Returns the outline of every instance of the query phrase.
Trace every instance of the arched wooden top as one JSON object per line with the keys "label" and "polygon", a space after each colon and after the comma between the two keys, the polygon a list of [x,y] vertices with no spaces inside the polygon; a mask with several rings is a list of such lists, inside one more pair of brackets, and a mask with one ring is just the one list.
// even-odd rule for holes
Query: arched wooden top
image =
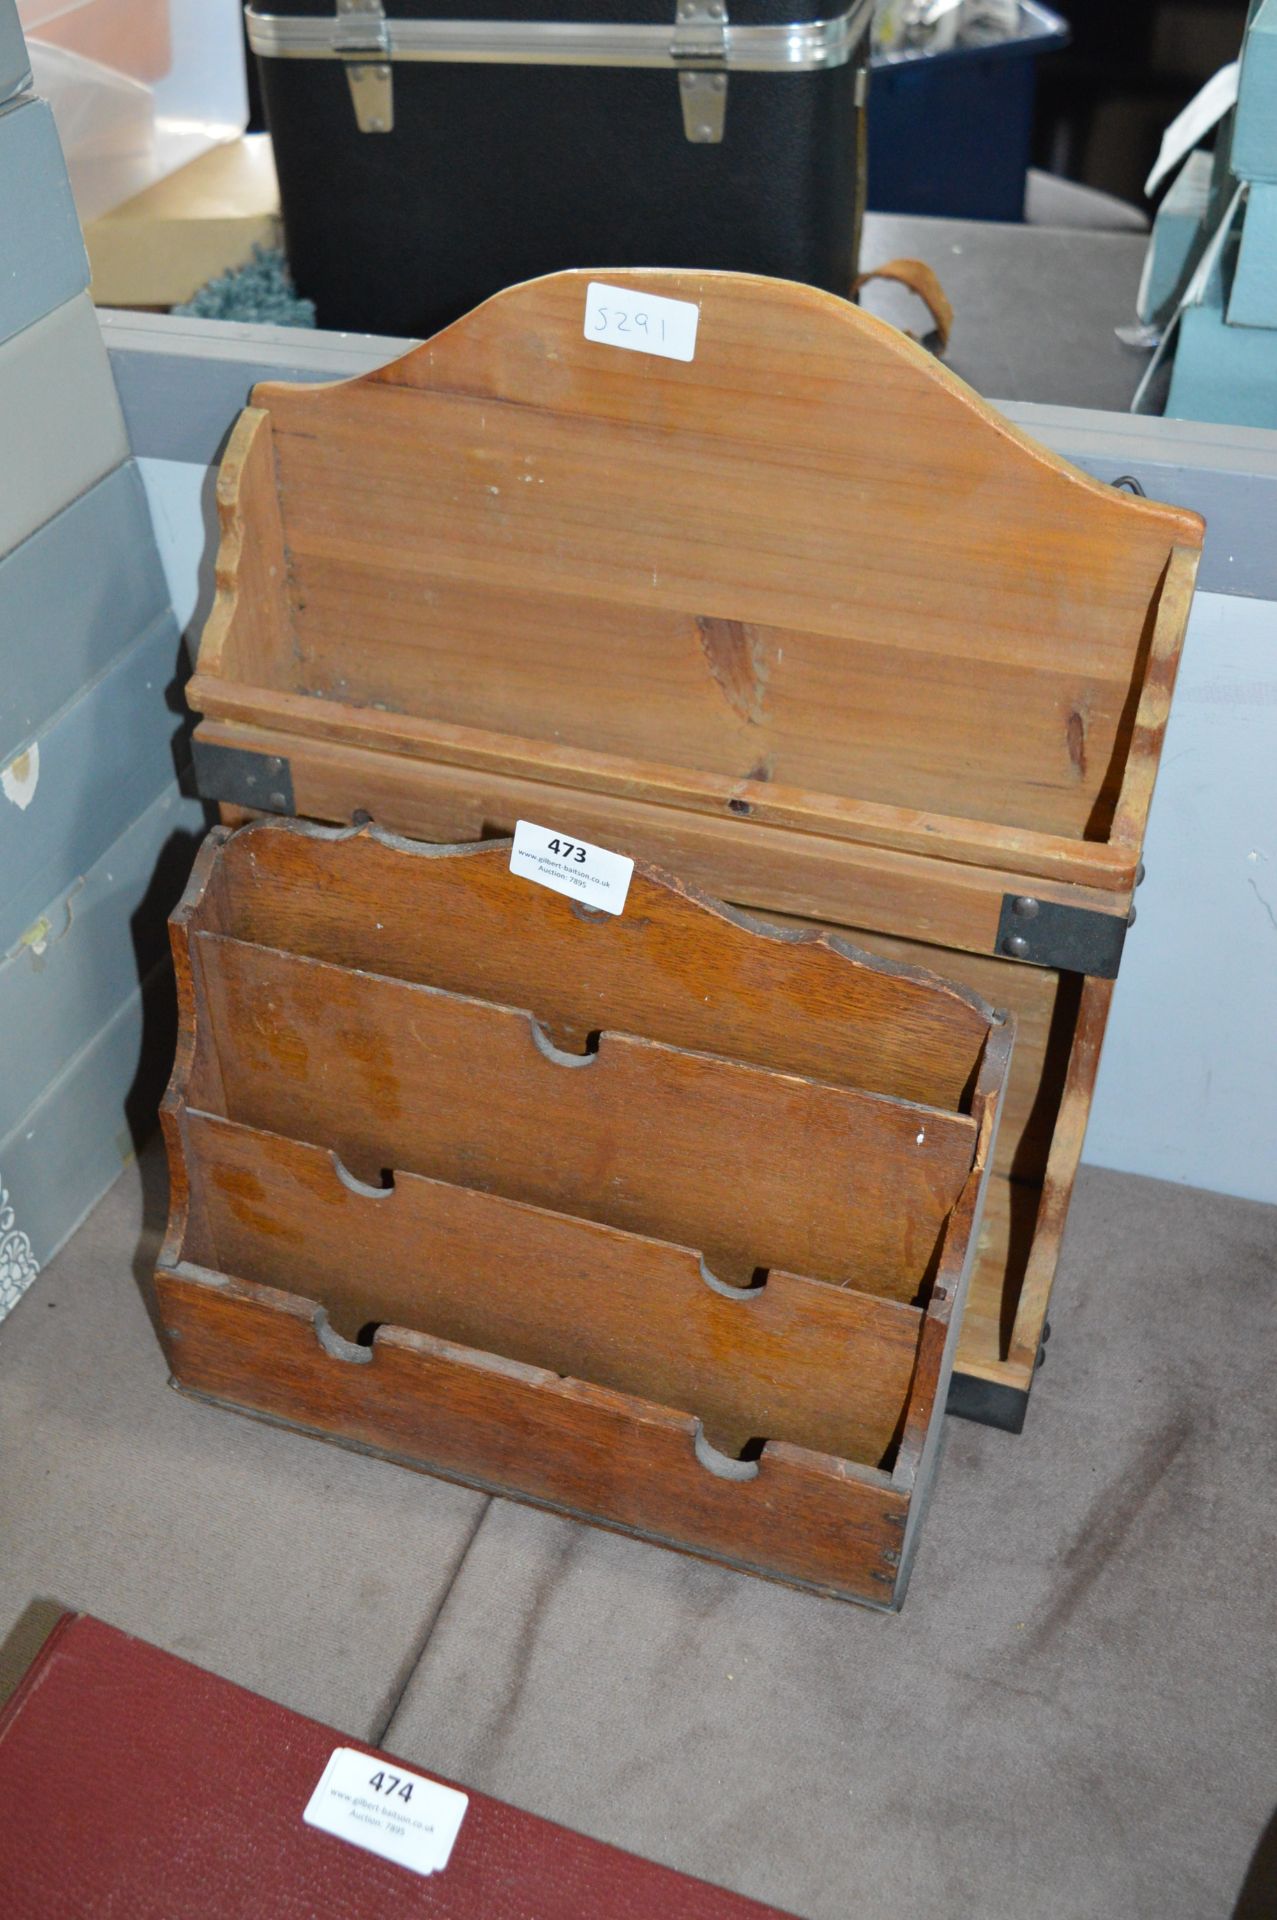
{"label": "arched wooden top", "polygon": [[[320,418],[326,398],[369,387],[468,396],[556,415],[577,416],[797,454],[833,457],[846,471],[872,461],[860,483],[889,485],[970,470],[1019,482],[1040,509],[1049,505],[1061,516],[1089,510],[1123,542],[1137,545],[1142,534],[1165,549],[1174,541],[1201,545],[1202,521],[1186,510],[1113,492],[1024,434],[945,366],[905,334],[838,296],[804,285],[746,274],[665,269],[559,272],[503,290],[419,347],[356,380],[318,385],[259,383],[252,404],[271,410],[310,403]],[[618,351],[584,337],[586,287],[597,280],[695,304],[700,312],[695,358],[690,362]]]}
{"label": "arched wooden top", "polygon": [[[207,713],[218,712],[215,676],[242,671],[221,649],[241,578],[241,536],[253,527],[273,610],[254,618],[274,655],[258,682],[322,700],[330,732],[337,711],[443,728],[579,754],[587,788],[590,757],[625,771],[631,793],[680,791],[671,768],[739,784],[746,811],[765,801],[833,823],[847,802],[941,816],[940,839],[960,820],[1081,843],[1138,839],[1152,774],[1127,787],[1128,762],[1155,757],[1203,526],[1193,513],[1115,493],[1028,440],[911,340],[838,298],[803,286],[728,273],[598,271],[562,273],[507,290],[393,364],[354,381],[324,386],[259,385],[224,468],[222,604],[193,691]],[[584,337],[586,287],[594,279],[697,303],[696,356],[688,363],[613,348]]]}

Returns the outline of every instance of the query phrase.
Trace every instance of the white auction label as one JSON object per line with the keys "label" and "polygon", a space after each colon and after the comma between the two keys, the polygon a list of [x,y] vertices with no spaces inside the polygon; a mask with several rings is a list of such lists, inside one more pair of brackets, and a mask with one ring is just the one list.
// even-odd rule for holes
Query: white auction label
{"label": "white auction label", "polygon": [[585,338],[614,347],[690,362],[694,357],[700,309],[697,304],[592,282],[587,289],[584,329]]}
{"label": "white auction label", "polygon": [[304,1822],[425,1876],[446,1867],[468,1805],[468,1795],[406,1770],[379,1757],[341,1746],[334,1750],[303,1814]]}
{"label": "white auction label", "polygon": [[623,910],[634,865],[633,860],[561,833],[524,821],[517,821],[511,852],[510,870],[524,878],[618,916]]}

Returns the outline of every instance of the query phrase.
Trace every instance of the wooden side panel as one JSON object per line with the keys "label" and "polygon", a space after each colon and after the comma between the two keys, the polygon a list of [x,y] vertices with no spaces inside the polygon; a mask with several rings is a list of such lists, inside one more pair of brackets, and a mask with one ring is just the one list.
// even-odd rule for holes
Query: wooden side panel
{"label": "wooden side panel", "polygon": [[247,408],[240,414],[218,471],[217,496],[220,538],[216,564],[216,597],[201,639],[197,664],[200,672],[264,688],[288,687],[296,670],[292,617],[288,599],[288,568],[277,488],[271,418],[257,408]]}
{"label": "wooden side panel", "polygon": [[882,1474],[779,1442],[766,1446],[750,1478],[724,1478],[697,1459],[695,1418],[402,1329],[382,1328],[366,1365],[337,1359],[319,1347],[309,1304],[284,1293],[160,1267],[156,1289],[171,1367],[179,1385],[248,1410],[380,1452],[399,1460],[768,1576],[882,1606],[892,1602],[908,1497]]}
{"label": "wooden side panel", "polygon": [[1113,842],[1138,850],[1142,843],[1176,681],[1200,557],[1200,544],[1178,543],[1172,552],[1157,601],[1146,667],[1133,717],[1130,751],[1112,829]]}
{"label": "wooden side panel", "polygon": [[221,1056],[228,1118],[336,1148],[348,1168],[367,1180],[388,1164],[695,1247],[719,1280],[746,1285],[757,1268],[780,1268],[874,1293],[912,1300],[925,1279],[940,1229],[971,1167],[976,1132],[972,1120],[615,1033],[602,1034],[595,1054],[554,1053],[527,1014],[200,933],[194,939]]}
{"label": "wooden side panel", "polygon": [[706,1282],[694,1251],[410,1174],[397,1174],[392,1188],[372,1191],[354,1186],[327,1151],[193,1112],[183,1122],[188,1165],[202,1196],[209,1248],[189,1250],[186,1258],[317,1301],[340,1336],[353,1341],[368,1324],[387,1322],[654,1401],[700,1417],[711,1445],[734,1458],[753,1440],[778,1439],[870,1465],[881,1465],[900,1428],[916,1360],[922,1314],[916,1309],[775,1271],[763,1285],[728,1296]]}
{"label": "wooden side panel", "polygon": [[700,305],[697,357],[687,365],[608,351],[582,337],[585,275],[564,274],[509,291],[392,368],[336,387],[257,389],[274,427],[297,602],[298,689],[630,755],[1082,838],[1117,795],[1146,619],[1173,541],[1201,542],[1196,517],[1113,494],[1021,439],[956,380],[892,330],[828,294],[729,275],[639,274],[625,277]]}
{"label": "wooden side panel", "polygon": [[[1015,1045],[1003,1104],[993,1169],[1026,1182],[1043,1178],[1073,1040],[1082,981],[1079,976],[934,946],[860,928],[838,928],[837,933],[873,955],[903,965],[932,968],[981,997],[1011,1011],[1016,1021]],[[767,915],[765,921],[814,930],[813,923]]]}
{"label": "wooden side panel", "polygon": [[[958,1351],[958,1369],[1026,1391],[1033,1375],[1093,1091],[1104,1024],[1094,1031],[1095,1012],[1084,1013],[1100,993],[1106,1009],[1112,985],[980,955],[950,951],[861,929],[839,929],[870,952],[903,964],[932,966],[988,999],[997,998],[1015,1014],[1017,1030],[991,1177],[986,1195]],[[1050,1203],[1044,1209],[1043,1190],[1050,1166]],[[1068,1120],[1066,1149],[1057,1145],[1065,1132],[1066,1087]],[[810,923],[781,920],[797,929]]]}
{"label": "wooden side panel", "polygon": [[1082,987],[1075,1032],[1043,1182],[1042,1199],[1035,1218],[1035,1231],[1016,1308],[1009,1343],[1009,1361],[1030,1368],[1035,1365],[1087,1125],[1114,986],[1110,980],[1086,980]]}
{"label": "wooden side panel", "polygon": [[607,1028],[957,1110],[963,1104],[987,1030],[989,1011],[980,1001],[927,974],[868,961],[851,943],[833,944],[815,927],[769,934],[663,876],[635,870],[623,915],[588,914],[564,897],[510,873],[507,845],[441,850],[389,842],[373,833],[345,837],[265,822],[228,840],[220,858],[226,908],[201,919],[211,930],[353,968],[529,1008],[561,1047],[582,1051],[591,1033]]}

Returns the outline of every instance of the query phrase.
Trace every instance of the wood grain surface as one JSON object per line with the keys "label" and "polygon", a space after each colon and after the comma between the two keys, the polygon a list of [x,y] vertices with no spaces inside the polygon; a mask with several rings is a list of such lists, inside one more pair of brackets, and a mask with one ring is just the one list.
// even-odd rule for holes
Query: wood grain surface
{"label": "wood grain surface", "polygon": [[[378,834],[265,822],[210,834],[172,924],[181,1024],[176,1068],[162,1111],[172,1168],[170,1221],[156,1276],[162,1334],[177,1383],[243,1410],[754,1571],[878,1605],[899,1606],[931,1476],[1006,1081],[1013,1026],[973,997],[830,940],[783,937],[711,907],[651,869],[636,870],[631,926],[569,911],[529,946],[538,984],[552,956],[572,1018],[554,1038],[526,1008],[368,969],[368,958],[426,973],[483,952],[483,916],[524,888],[498,848],[433,850]],[[956,1112],[785,1069],[785,1037],[811,1003],[834,1034],[840,981],[855,1024],[875,1005],[870,978],[915,1010],[931,999],[938,1024],[985,1027]],[[626,982],[640,984],[658,1015],[699,999],[722,1049],[760,1014],[766,1064],[594,1025],[584,988],[623,1015]],[[515,981],[507,955],[502,969],[474,961],[484,995]],[[822,1064],[833,1075],[849,1063],[835,1045]],[[436,918],[461,929],[431,948]]]}
{"label": "wood grain surface", "polygon": [[[563,273],[508,290],[400,360],[352,383],[258,387],[230,442],[219,485],[221,590],[189,692],[208,742],[288,758],[298,812],[341,823],[361,809],[395,831],[445,843],[507,834],[524,817],[663,866],[735,905],[846,929],[975,984],[973,960],[994,955],[1007,893],[1127,919],[1203,538],[1197,516],[1101,486],[1026,438],[906,337],[829,294],[735,274],[624,273],[623,284],[697,304],[697,354],[687,364],[600,347],[583,333],[586,274]],[[1031,1375],[1102,1039],[1104,994],[1084,996],[1080,979],[1006,966],[1007,985],[981,984],[986,1002],[1014,1007],[1023,1025],[962,1365],[1022,1389]],[[863,1085],[947,1104],[924,1046],[919,1077],[866,1070]]]}
{"label": "wood grain surface", "polygon": [[366,812],[384,828],[427,841],[453,843],[511,835],[521,817],[657,865],[702,890],[742,906],[842,924],[854,923],[944,946],[992,954],[1005,895],[1010,892],[1109,914],[1126,923],[1135,872],[1115,890],[1038,878],[1015,866],[985,867],[946,857],[939,838],[930,857],[768,824],[726,810],[720,818],[640,799],[457,766],[441,766],[406,756],[268,728],[205,719],[198,734],[206,743],[288,759],[297,813],[318,820],[346,822]]}
{"label": "wood grain surface", "polygon": [[822,292],[737,276],[639,273],[626,278],[700,306],[697,356],[688,364],[610,353],[582,336],[585,275],[563,274],[510,290],[391,367],[333,387],[259,387],[254,404],[270,421],[289,560],[287,605],[296,661],[291,689],[354,708],[383,708],[529,739],[1083,840],[1106,840],[1131,737],[1128,707],[1146,622],[1173,544],[1201,544],[1195,516],[1112,493],[1020,437],[936,362],[881,322]]}
{"label": "wood grain surface", "polygon": [[[191,694],[204,713],[239,720],[258,689],[295,700],[269,717],[291,728],[528,778],[553,765],[562,783],[708,811],[737,801],[818,832],[991,864],[1025,838],[1023,866],[1046,877],[1129,876],[1126,846],[1105,847],[1129,763],[1157,757],[1142,699],[1152,629],[1172,549],[1189,584],[1202,527],[1194,515],[1112,492],[1031,443],[905,337],[829,294],[731,274],[634,273],[632,282],[698,303],[698,354],[686,364],[608,352],[582,336],[585,275],[563,274],[509,290],[402,360],[351,383],[258,388],[229,448],[220,495],[229,578],[241,553],[274,572],[281,502],[286,569],[268,611],[247,588],[232,610],[255,668],[223,666],[224,608]],[[1184,613],[1176,584],[1160,618],[1175,655]],[[1127,790],[1128,811],[1147,810],[1138,778]]]}
{"label": "wood grain surface", "polygon": [[190,1111],[184,1123],[188,1164],[197,1169],[207,1240],[188,1242],[188,1259],[306,1297],[323,1306],[335,1331],[349,1341],[386,1322],[653,1400],[700,1417],[710,1444],[731,1457],[761,1439],[779,1439],[868,1465],[881,1466],[896,1441],[916,1362],[921,1323],[920,1310],[776,1271],[760,1286],[727,1292],[706,1276],[695,1251],[412,1174],[396,1173],[391,1187],[370,1190],[352,1182],[333,1152]]}
{"label": "wood grain surface", "polygon": [[156,1290],[175,1382],[203,1395],[449,1477],[767,1576],[884,1607],[894,1600],[911,1493],[884,1473],[779,1442],[765,1446],[748,1479],[716,1474],[696,1456],[698,1423],[692,1415],[400,1328],[382,1327],[367,1365],[350,1364],[324,1351],[316,1336],[313,1305],[295,1296],[186,1268],[160,1266]]}
{"label": "wood grain surface", "polygon": [[627,1033],[603,1031],[593,1052],[554,1051],[528,1013],[200,932],[193,941],[220,1063],[228,1118],[337,1149],[348,1169],[373,1182],[390,1167],[491,1191],[697,1248],[719,1280],[746,1286],[757,1269],[780,1268],[910,1301],[922,1290],[944,1221],[971,1169],[977,1128],[971,1118],[679,1048]]}
{"label": "wood grain surface", "polygon": [[[635,871],[623,915],[595,913],[510,871],[509,845],[407,849],[380,833],[330,834],[279,821],[234,834],[219,855],[217,930],[244,940],[366,971],[529,1008],[558,1045],[580,1052],[591,1033],[607,1026],[743,1061],[959,1110],[967,1098],[990,1024],[990,1008],[978,997],[908,964],[868,958],[851,938],[837,939],[811,925],[769,932],[663,874]],[[411,912],[397,910],[406,887]]]}

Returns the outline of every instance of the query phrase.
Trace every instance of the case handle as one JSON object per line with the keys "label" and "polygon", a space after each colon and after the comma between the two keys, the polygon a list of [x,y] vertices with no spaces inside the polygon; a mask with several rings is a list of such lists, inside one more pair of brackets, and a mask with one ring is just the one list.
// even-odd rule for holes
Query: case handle
{"label": "case handle", "polygon": [[943,353],[948,345],[953,323],[953,309],[935,272],[925,262],[901,256],[859,275],[852,283],[851,292],[854,297],[869,282],[876,279],[892,280],[905,286],[924,302],[932,316],[938,341],[938,352]]}

